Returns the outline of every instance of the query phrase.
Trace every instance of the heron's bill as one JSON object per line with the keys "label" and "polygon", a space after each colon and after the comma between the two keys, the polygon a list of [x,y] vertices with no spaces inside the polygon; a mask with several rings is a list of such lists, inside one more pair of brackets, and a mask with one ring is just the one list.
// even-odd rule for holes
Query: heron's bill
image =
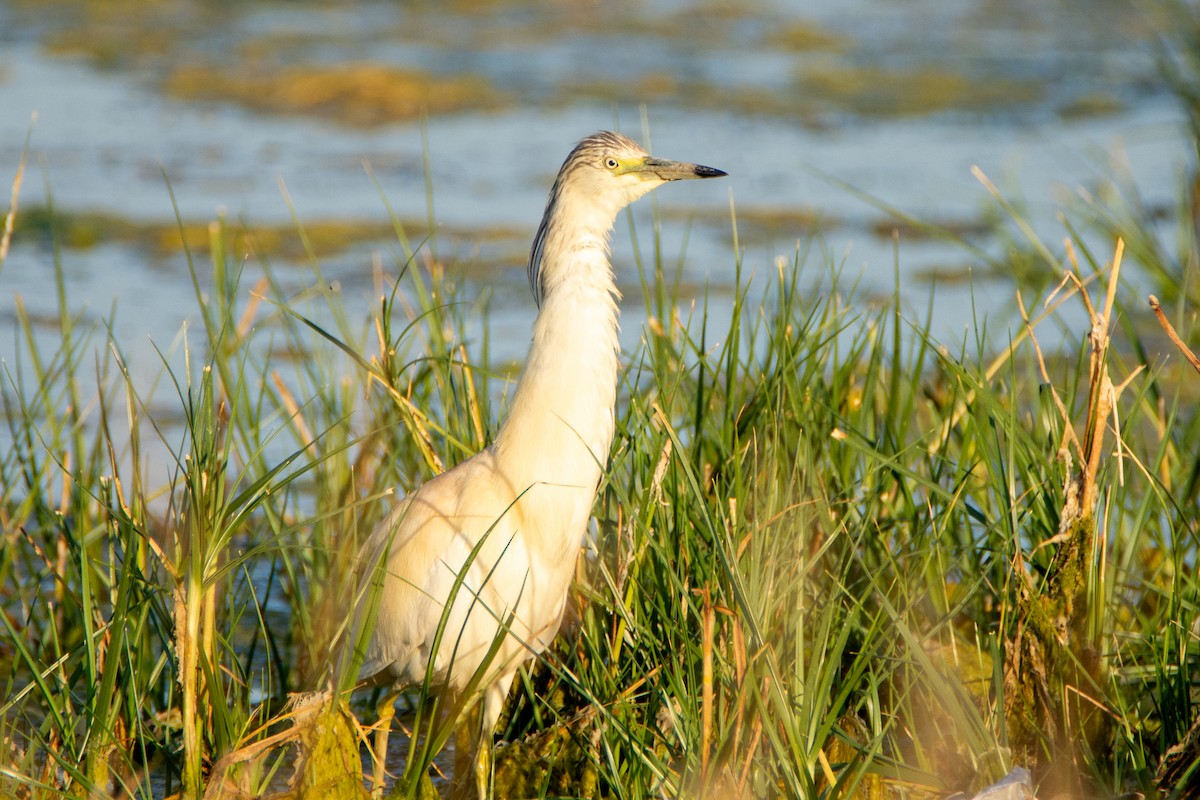
{"label": "heron's bill", "polygon": [[629,171],[666,181],[685,179],[712,178],[727,176],[726,172],[718,169],[698,164],[648,157],[639,164],[632,165]]}

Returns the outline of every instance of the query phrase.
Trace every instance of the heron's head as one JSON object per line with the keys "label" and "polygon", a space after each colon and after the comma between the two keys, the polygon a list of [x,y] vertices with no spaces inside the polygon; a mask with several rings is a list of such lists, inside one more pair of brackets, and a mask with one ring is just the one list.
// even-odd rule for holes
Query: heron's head
{"label": "heron's head", "polygon": [[631,139],[618,133],[605,131],[585,138],[572,151],[561,168],[555,188],[561,192],[570,192],[599,205],[608,206],[615,212],[661,184],[676,180],[720,177],[726,175],[724,171],[701,165],[658,158],[650,155]]}
{"label": "heron's head", "polygon": [[722,177],[726,172],[706,166],[652,157],[631,139],[615,132],[600,132],[586,138],[573,149],[561,167],[550,194],[546,209],[532,246],[528,270],[535,301],[540,305],[546,290],[546,277],[543,271],[543,260],[550,252],[559,255],[568,251],[572,238],[587,230],[606,240],[616,215],[622,208],[663,183],[684,179]]}

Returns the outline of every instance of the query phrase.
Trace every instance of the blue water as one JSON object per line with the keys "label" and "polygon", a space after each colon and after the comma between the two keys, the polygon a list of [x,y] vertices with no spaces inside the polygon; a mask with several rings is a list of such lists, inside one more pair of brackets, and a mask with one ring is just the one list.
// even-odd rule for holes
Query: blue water
{"label": "blue water", "polygon": [[[977,221],[995,202],[970,172],[976,164],[1017,204],[1053,250],[1066,234],[1057,214],[1115,178],[1135,180],[1143,204],[1166,210],[1176,201],[1188,155],[1181,114],[1155,72],[1148,21],[1119,3],[994,4],[975,0],[764,2],[742,14],[680,0],[615,6],[497,4],[458,14],[435,5],[366,3],[344,8],[258,2],[211,17],[184,3],[183,35],[165,53],[99,66],[84,55],[58,55],[46,45],[64,24],[24,4],[0,3],[0,187],[8,188],[30,133],[29,163],[19,202],[28,208],[52,201],[61,210],[101,210],[134,220],[170,222],[174,216],[167,181],[184,220],[204,222],[219,215],[256,224],[333,218],[386,219],[381,190],[401,218],[426,218],[425,156],[432,184],[437,256],[461,263],[465,294],[490,296],[491,355],[498,363],[522,358],[534,309],[525,284],[524,259],[554,173],[572,143],[593,130],[616,125],[641,138],[642,112],[635,103],[613,104],[571,89],[587,82],[626,87],[655,74],[720,91],[761,92],[775,102],[772,114],[724,109],[686,92],[655,97],[645,110],[655,153],[710,164],[731,173],[725,180],[665,187],[633,210],[643,260],[651,260],[653,213],[662,211],[661,245],[668,264],[680,263],[690,299],[709,286],[717,325],[731,295],[735,257],[727,208],[813,213],[823,220],[815,253],[859,282],[861,299],[892,293],[897,262],[908,315],[924,319],[931,292],[925,270],[974,268],[975,284],[946,282],[933,292],[933,334],[954,347],[984,319],[999,341],[1016,328],[1012,284],[987,277],[982,258],[953,243],[877,235],[886,213],[840,182],[917,218],[954,222]],[[160,76],[179,62],[222,59],[265,37],[292,37],[271,58],[320,63],[373,60],[436,72],[479,72],[511,100],[502,110],[457,113],[415,122],[356,128],[329,120],[262,114],[230,103],[184,103],[162,94]],[[112,241],[96,248],[62,252],[68,297],[85,318],[105,320],[116,307],[114,333],[137,380],[148,386],[162,370],[159,349],[178,365],[184,327],[199,345],[196,302],[185,258]],[[994,78],[1035,84],[1038,92],[987,108],[907,115],[851,111],[798,93],[797,77],[829,66],[945,70],[982,82]],[[21,361],[14,322],[17,297],[36,318],[56,317],[52,253],[46,242],[18,237],[0,272],[0,363]],[[394,241],[371,242],[324,260],[322,270],[358,319],[377,301],[376,264],[393,275],[402,256]],[[739,237],[744,274],[762,279],[793,259],[804,229],[760,233],[748,225]],[[614,262],[626,298],[623,346],[636,347],[645,321],[628,224],[621,219],[614,237]],[[795,51],[773,43],[774,32],[804,22],[843,40],[841,50]],[[308,267],[276,264],[286,289],[300,292],[316,280]],[[1066,111],[1099,95],[1109,102],[1107,113],[1077,116]],[[812,292],[828,291],[826,263],[808,263]],[[1054,324],[1055,336],[1070,334],[1083,318],[1071,309]],[[509,236],[483,242],[468,235],[475,226],[503,227]],[[972,243],[996,256],[1006,243],[977,235]],[[160,385],[154,394],[166,407],[175,401]],[[38,331],[52,350],[55,333],[48,325]]]}

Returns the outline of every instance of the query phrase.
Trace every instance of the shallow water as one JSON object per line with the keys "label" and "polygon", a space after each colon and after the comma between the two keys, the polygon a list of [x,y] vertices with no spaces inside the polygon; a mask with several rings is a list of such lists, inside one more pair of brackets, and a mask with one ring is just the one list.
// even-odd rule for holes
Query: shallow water
{"label": "shallow water", "polygon": [[[642,102],[656,153],[718,166],[731,174],[724,180],[665,187],[633,210],[643,259],[651,259],[653,209],[662,211],[661,244],[667,265],[681,263],[690,298],[709,290],[718,326],[731,293],[735,257],[727,208],[736,206],[745,274],[764,276],[794,260],[798,241],[813,236],[811,224],[755,224],[763,215],[816,221],[820,247],[805,268],[813,291],[829,291],[827,262],[837,263],[864,298],[892,293],[897,267],[909,317],[922,320],[931,301],[933,335],[953,345],[985,318],[996,336],[1013,323],[1013,285],[988,274],[981,259],[960,245],[924,238],[891,239],[887,214],[838,182],[921,219],[976,227],[993,201],[969,171],[976,164],[1023,208],[1048,243],[1062,241],[1056,210],[1116,175],[1134,175],[1144,204],[1168,209],[1178,194],[1187,154],[1180,113],[1154,70],[1151,21],[1118,3],[998,3],[982,0],[714,3],[661,0],[645,4],[369,3],[340,8],[260,2],[216,9],[182,0],[137,11],[86,3],[0,3],[0,183],[8,186],[30,130],[30,162],[20,199],[24,209],[52,202],[63,213],[100,210],[125,220],[173,225],[172,191],[182,220],[203,224],[219,214],[251,224],[288,224],[292,207],[302,221],[387,219],[382,192],[403,220],[427,219],[424,164],[427,153],[439,257],[459,264],[468,294],[490,292],[493,359],[520,359],[534,310],[525,285],[524,259],[554,171],[575,139],[613,124],[640,137]],[[366,62],[476,80],[489,90],[456,112],[415,119],[349,124],[327,107],[294,114],[241,97],[193,96],[174,79],[189,67],[250,76]],[[186,322],[196,330],[195,298],[184,255],[128,240],[111,240],[62,252],[70,303],[96,320],[116,309],[114,333],[139,380],[149,382]],[[0,361],[18,361],[14,302],[18,295],[35,318],[56,318],[50,240],[18,234],[0,275]],[[338,286],[352,313],[364,314],[375,299],[374,260],[393,273],[403,256],[388,237],[347,244],[322,259],[323,275]],[[626,295],[623,344],[635,346],[645,321],[628,225],[621,219],[614,240],[615,269]],[[310,269],[275,258],[286,285],[297,292],[315,281]],[[971,243],[997,255],[1005,245],[980,230]],[[922,276],[934,271],[959,276],[933,288]],[[1061,334],[1082,320],[1066,316]]]}

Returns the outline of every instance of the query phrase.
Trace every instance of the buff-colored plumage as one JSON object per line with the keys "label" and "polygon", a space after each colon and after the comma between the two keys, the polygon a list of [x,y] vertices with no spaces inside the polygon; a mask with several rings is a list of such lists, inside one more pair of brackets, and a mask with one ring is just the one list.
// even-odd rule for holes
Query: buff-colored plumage
{"label": "buff-colored plumage", "polygon": [[[362,550],[366,573],[381,565],[382,581],[360,678],[397,687],[422,683],[432,657],[435,683],[461,693],[477,670],[482,670],[482,741],[477,742],[474,783],[481,796],[486,792],[490,735],[518,666],[548,647],[558,631],[578,554],[612,439],[619,364],[617,292],[609,260],[609,237],[616,214],[629,203],[668,180],[721,176],[720,170],[651,158],[633,140],[605,131],[582,140],[570,154],[558,174],[532,248],[529,267],[531,286],[539,306],[530,353],[506,420],[492,445],[413,491],[376,529]],[[454,595],[441,645],[433,652],[435,635],[450,596]],[[377,760],[377,790],[383,785]]]}

